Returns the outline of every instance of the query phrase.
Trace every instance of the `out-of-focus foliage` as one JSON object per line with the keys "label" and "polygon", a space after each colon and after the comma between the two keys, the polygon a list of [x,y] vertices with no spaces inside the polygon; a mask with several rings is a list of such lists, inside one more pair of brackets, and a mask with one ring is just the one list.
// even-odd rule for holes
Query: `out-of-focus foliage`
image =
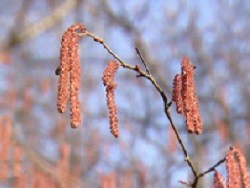
{"label": "out-of-focus foliage", "polygon": [[[11,136],[0,139],[9,140],[7,151],[9,156],[1,156],[1,185],[5,186],[38,185],[43,186],[39,180],[44,179],[52,186],[90,187],[111,186],[115,184],[119,187],[182,187],[178,180],[188,181],[192,174],[183,161],[183,156],[165,116],[160,98],[151,85],[144,79],[136,78],[134,73],[120,69],[117,76],[116,102],[118,106],[120,134],[119,139],[115,139],[109,132],[108,115],[105,98],[105,90],[102,84],[101,77],[106,64],[112,57],[98,44],[87,38],[82,40],[80,50],[82,66],[81,100],[83,124],[76,130],[70,129],[69,116],[57,113],[56,106],[57,78],[54,72],[59,63],[60,39],[67,27],[76,22],[83,22],[88,30],[104,38],[114,51],[130,64],[141,64],[134,49],[136,45],[141,51],[152,74],[171,98],[172,79],[179,71],[182,57],[187,54],[196,66],[196,88],[204,124],[203,134],[199,136],[187,135],[183,118],[174,113],[174,120],[188,148],[189,153],[201,172],[224,157],[230,145],[237,145],[243,149],[248,165],[250,161],[249,139],[250,127],[250,67],[249,58],[250,26],[249,22],[250,2],[237,0],[231,1],[200,1],[194,2],[182,0],[174,1],[167,0],[149,1],[78,0],[14,1],[1,0],[0,8],[0,113],[5,120],[1,121],[1,135],[6,133],[6,121],[11,119]],[[213,174],[208,174],[200,182],[199,187],[211,187]],[[225,164],[218,168],[225,171]],[[172,106],[173,112],[176,106]]]}

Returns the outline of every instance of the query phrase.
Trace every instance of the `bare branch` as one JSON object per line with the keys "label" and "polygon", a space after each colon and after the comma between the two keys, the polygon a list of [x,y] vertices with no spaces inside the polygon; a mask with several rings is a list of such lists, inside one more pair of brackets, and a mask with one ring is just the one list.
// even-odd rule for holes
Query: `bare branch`
{"label": "bare branch", "polygon": [[88,32],[84,33],[78,33],[79,36],[86,36],[86,35],[92,38],[93,38],[93,40],[101,44],[108,52],[110,54],[116,59],[117,59],[123,68],[126,68],[137,72],[142,77],[144,77],[151,82],[156,89],[160,94],[162,98],[164,106],[164,111],[170,123],[173,130],[182,149],[183,153],[185,157],[185,161],[191,169],[192,172],[195,178],[197,178],[197,173],[191,160],[188,155],[188,153],[185,145],[184,144],[172,119],[169,108],[171,103],[168,103],[168,99],[165,93],[160,86],[156,81],[153,76],[142,70],[138,68],[138,64],[137,66],[133,66],[127,63],[123,60],[115,53],[113,51],[105,42],[102,38],[97,36],[92,33]]}
{"label": "bare branch", "polygon": [[140,58],[142,63],[143,63],[143,64],[145,68],[147,73],[150,75],[150,73],[146,63],[142,56],[142,54],[140,52],[139,48],[136,47],[136,49],[135,47],[136,51]]}
{"label": "bare branch", "polygon": [[198,174],[193,183],[193,187],[195,187],[197,185],[199,178],[200,178],[209,173],[215,171],[215,168],[219,166],[220,165],[225,162],[226,158],[225,157],[219,161],[214,165],[207,170],[199,174]]}

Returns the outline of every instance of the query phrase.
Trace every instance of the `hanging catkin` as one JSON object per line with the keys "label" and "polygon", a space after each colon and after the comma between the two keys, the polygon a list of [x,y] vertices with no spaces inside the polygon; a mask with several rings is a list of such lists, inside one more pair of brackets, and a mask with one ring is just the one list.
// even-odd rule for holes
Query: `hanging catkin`
{"label": "hanging catkin", "polygon": [[177,74],[176,75],[173,82],[173,88],[172,101],[176,102],[176,109],[177,113],[182,114],[183,114],[183,105],[181,92],[182,88],[182,79],[181,75]]}
{"label": "hanging catkin", "polygon": [[236,148],[235,149],[235,157],[238,162],[239,166],[240,174],[243,187],[250,188],[250,178],[248,174],[246,160],[243,154],[240,149]]}
{"label": "hanging catkin", "polygon": [[117,85],[116,84],[114,80],[116,73],[119,67],[119,65],[118,63],[114,61],[110,61],[104,71],[102,79],[103,81],[104,86],[106,86],[106,96],[107,104],[109,111],[109,116],[110,132],[117,138],[119,134],[118,125],[118,116],[117,107],[115,103],[115,98],[114,91]]}
{"label": "hanging catkin", "polygon": [[214,188],[226,188],[226,184],[221,174],[216,171],[215,170],[214,177],[214,183],[213,181]]}
{"label": "hanging catkin", "polygon": [[79,44],[78,46],[79,39],[78,32],[84,33],[86,30],[85,25],[77,23],[69,27],[63,35],[61,40],[60,61],[60,65],[55,74],[59,74],[58,89],[57,104],[57,108],[60,113],[64,113],[66,110],[66,108],[68,97],[70,101],[70,106],[71,128],[77,128],[81,123],[80,104],[78,94],[80,88],[81,74],[81,69],[79,56],[78,52]]}
{"label": "hanging catkin", "polygon": [[176,103],[176,109],[177,113],[182,114],[184,115],[186,119],[186,123],[187,131],[190,133],[194,133],[198,134],[202,133],[202,125],[201,116],[199,110],[198,98],[195,93],[194,71],[194,65],[191,64],[189,59],[187,58],[189,57],[184,57],[181,64],[181,75],[177,74],[174,79],[173,82],[173,86],[172,101]]}
{"label": "hanging catkin", "polygon": [[228,180],[227,185],[228,183],[228,188],[241,188],[242,186],[245,188],[249,188],[250,186],[250,177],[248,176],[247,169],[246,161],[244,156],[240,150],[238,148],[234,147],[230,147],[230,149],[227,154],[226,159],[226,166],[228,174]]}
{"label": "hanging catkin", "polygon": [[193,65],[192,65],[187,57],[184,57],[182,61],[181,67],[182,85],[182,94],[184,110],[185,114],[187,112],[191,112],[193,107],[194,89],[194,76]]}

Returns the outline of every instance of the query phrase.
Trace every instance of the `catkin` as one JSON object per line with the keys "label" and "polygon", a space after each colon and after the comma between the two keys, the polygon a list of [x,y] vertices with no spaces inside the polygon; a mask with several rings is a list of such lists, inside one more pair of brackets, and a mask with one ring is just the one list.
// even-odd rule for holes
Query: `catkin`
{"label": "catkin", "polygon": [[194,65],[191,64],[188,58],[189,57],[184,57],[181,64],[181,75],[177,74],[174,79],[173,84],[173,86],[172,101],[176,102],[176,109],[177,113],[182,114],[184,115],[186,119],[186,123],[187,131],[190,133],[194,133],[198,134],[202,133],[202,125],[201,116],[199,110],[198,98],[197,97],[195,93],[194,71]]}
{"label": "catkin", "polygon": [[186,122],[185,120],[186,124],[186,126],[188,133],[194,133],[195,132],[195,128],[193,122],[193,113],[191,112],[186,112],[185,114],[186,118]]}
{"label": "catkin", "polygon": [[81,121],[81,117],[80,110],[81,112],[79,98],[78,99],[78,94],[80,87],[81,75],[81,71],[80,62],[78,54],[78,38],[77,34],[73,35],[72,34],[72,39],[76,41],[72,43],[70,50],[70,102],[71,104],[70,109],[71,127],[74,128],[78,127],[80,125]]}
{"label": "catkin", "polygon": [[69,32],[65,32],[62,37],[60,55],[60,67],[56,70],[60,70],[59,73],[58,89],[57,104],[57,108],[60,113],[64,113],[66,110],[66,106],[68,95],[68,85],[69,67],[70,67],[69,62],[68,48],[68,44],[70,40],[70,34]]}
{"label": "catkin", "polygon": [[183,105],[181,92],[182,88],[182,79],[181,75],[177,74],[176,75],[173,82],[173,88],[172,101],[176,102],[176,109],[177,113],[182,114],[183,112]]}
{"label": "catkin", "polygon": [[187,112],[191,112],[193,107],[194,85],[194,80],[193,65],[191,64],[190,63],[188,58],[186,57],[184,57],[182,61],[181,67],[182,85],[182,95],[184,111],[185,113]]}
{"label": "catkin", "polygon": [[84,33],[86,30],[85,25],[77,23],[69,27],[62,36],[60,54],[60,65],[55,74],[59,74],[58,89],[57,104],[57,108],[60,113],[64,113],[66,110],[68,97],[70,101],[70,107],[71,127],[74,128],[78,127],[81,124],[80,105],[78,94],[80,88],[81,74],[81,70],[80,61],[78,53],[79,44],[78,46],[79,39],[78,32]]}
{"label": "catkin", "polygon": [[196,95],[194,95],[193,108],[192,107],[193,123],[194,127],[196,135],[197,134],[201,134],[203,129],[202,126],[201,116],[199,111],[199,107],[198,98]]}
{"label": "catkin", "polygon": [[226,166],[228,174],[227,180],[228,188],[242,188],[240,187],[249,188],[250,186],[250,182],[249,177],[247,173],[246,162],[244,155],[242,154],[240,150],[234,147],[230,147],[226,157]]}
{"label": "catkin", "polygon": [[118,63],[114,61],[110,61],[104,71],[102,79],[103,81],[104,86],[106,86],[106,96],[107,104],[109,111],[109,117],[110,131],[116,138],[119,136],[118,123],[118,114],[117,107],[115,103],[115,98],[114,91],[117,85],[116,84],[114,80],[116,73],[119,67],[119,65]]}
{"label": "catkin", "polygon": [[239,167],[240,174],[241,178],[242,186],[245,188],[249,188],[250,186],[250,178],[247,172],[247,167],[245,158],[243,154],[240,150],[241,149],[235,148],[235,157],[238,163]]}
{"label": "catkin", "polygon": [[240,187],[246,188],[250,188],[250,178],[247,172],[247,167],[245,158],[241,151],[238,148],[234,147],[230,147],[230,148],[226,156],[226,167],[228,175],[227,178],[227,187],[221,175],[216,171],[215,170],[214,179],[214,188],[226,188],[224,187],[231,188],[242,188]]}
{"label": "catkin", "polygon": [[213,181],[214,188],[226,188],[226,184],[221,174],[216,171],[215,170],[214,177],[214,183]]}
{"label": "catkin", "polygon": [[228,173],[227,184],[228,184],[228,188],[239,188],[241,187],[240,176],[240,171],[239,166],[236,160],[234,155],[235,149],[234,147],[231,147],[227,154],[226,159],[226,168]]}

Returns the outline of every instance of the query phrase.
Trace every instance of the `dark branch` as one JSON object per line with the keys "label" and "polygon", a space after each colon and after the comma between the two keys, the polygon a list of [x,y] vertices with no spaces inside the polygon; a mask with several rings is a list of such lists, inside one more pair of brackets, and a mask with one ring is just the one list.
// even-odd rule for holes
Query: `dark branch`
{"label": "dark branch", "polygon": [[182,151],[185,157],[185,161],[191,169],[194,176],[194,182],[191,187],[196,187],[199,178],[197,174],[198,174],[194,167],[194,166],[190,158],[189,158],[187,150],[173,121],[169,109],[171,105],[171,100],[169,103],[167,97],[165,93],[160,86],[156,81],[154,77],[150,74],[145,62],[140,54],[139,50],[137,48],[136,50],[142,61],[145,67],[146,71],[146,72],[141,70],[138,65],[134,66],[131,65],[127,63],[123,60],[116,54],[113,51],[105,42],[103,39],[89,32],[85,32],[87,33],[78,33],[78,35],[82,37],[84,36],[88,36],[92,38],[97,42],[101,44],[107,51],[110,54],[117,60],[118,60],[122,67],[132,70],[137,72],[139,77],[144,77],[152,83],[152,84],[160,94],[162,98],[164,105],[164,110],[166,115],[177,138],[178,142],[182,149]]}
{"label": "dark branch", "polygon": [[142,56],[142,55],[139,50],[140,49],[136,47],[136,49],[135,47],[136,51],[140,58],[142,63],[143,63],[144,66],[147,73],[150,75],[150,73],[146,63],[143,57]]}
{"label": "dark branch", "polygon": [[209,173],[215,171],[215,168],[219,166],[220,165],[225,162],[226,158],[224,158],[219,161],[214,165],[207,170],[199,174],[195,179],[193,183],[192,187],[196,187],[197,183],[198,183],[199,179],[200,178]]}

